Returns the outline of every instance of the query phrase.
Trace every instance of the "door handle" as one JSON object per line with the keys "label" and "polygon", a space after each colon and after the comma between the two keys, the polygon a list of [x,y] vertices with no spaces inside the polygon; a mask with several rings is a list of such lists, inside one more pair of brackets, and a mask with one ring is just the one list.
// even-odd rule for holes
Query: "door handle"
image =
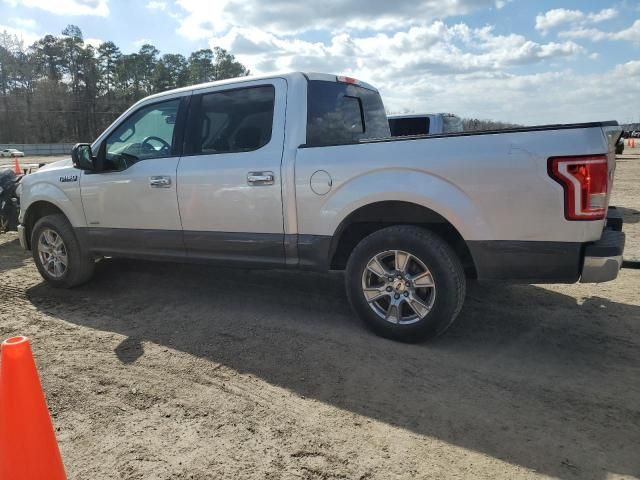
{"label": "door handle", "polygon": [[153,177],[149,177],[149,185],[153,188],[169,188],[171,184],[171,178],[168,176],[151,176]]}
{"label": "door handle", "polygon": [[274,176],[273,172],[269,171],[265,171],[263,172],[249,172],[247,176],[247,181],[248,185],[254,186],[267,185],[274,185]]}

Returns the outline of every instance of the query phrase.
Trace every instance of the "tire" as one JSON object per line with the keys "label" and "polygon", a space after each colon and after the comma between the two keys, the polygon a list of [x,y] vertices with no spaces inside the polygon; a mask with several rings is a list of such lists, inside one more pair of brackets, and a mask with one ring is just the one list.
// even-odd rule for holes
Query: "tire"
{"label": "tire", "polygon": [[[441,335],[450,327],[462,308],[466,291],[466,281],[463,268],[457,255],[447,243],[437,235],[427,230],[412,226],[391,226],[373,233],[361,241],[352,252],[347,264],[345,279],[347,295],[353,309],[369,328],[380,336],[406,342],[418,342]],[[397,267],[404,262],[406,271],[402,274]],[[379,265],[383,266],[384,276],[372,272],[380,270]],[[392,301],[396,303],[395,309],[390,309]]]}
{"label": "tire", "polygon": [[[63,214],[52,214],[44,217],[37,221],[32,231],[31,244],[34,261],[42,277],[52,286],[58,288],[71,288],[87,282],[93,276],[95,263],[91,256],[83,251],[74,233],[71,225]],[[47,256],[47,251],[55,250],[57,258],[66,260],[66,265],[63,271],[52,266],[52,262],[47,262],[47,267],[43,262],[41,253]],[[57,238],[58,235],[62,242],[62,249],[57,241],[52,241],[47,244],[47,239]],[[57,244],[56,248],[51,246]]]}

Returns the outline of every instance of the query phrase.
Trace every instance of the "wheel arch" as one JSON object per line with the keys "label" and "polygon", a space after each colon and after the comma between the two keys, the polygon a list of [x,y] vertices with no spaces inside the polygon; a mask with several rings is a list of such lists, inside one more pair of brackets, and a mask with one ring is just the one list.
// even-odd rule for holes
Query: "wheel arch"
{"label": "wheel arch", "polygon": [[438,235],[450,245],[461,260],[466,275],[472,278],[477,278],[477,270],[470,251],[464,238],[455,226],[440,214],[429,208],[419,204],[403,201],[390,200],[375,202],[359,207],[348,215],[338,226],[331,240],[329,248],[329,268],[340,270],[344,269],[351,253],[357,244],[363,239],[374,232],[393,225],[412,225],[427,229]]}
{"label": "wheel arch", "polygon": [[31,249],[31,237],[34,227],[38,220],[48,215],[59,214],[63,215],[68,219],[67,215],[56,205],[49,201],[43,200],[39,200],[30,204],[25,212],[22,225],[23,224],[25,228],[25,238],[28,248]]}

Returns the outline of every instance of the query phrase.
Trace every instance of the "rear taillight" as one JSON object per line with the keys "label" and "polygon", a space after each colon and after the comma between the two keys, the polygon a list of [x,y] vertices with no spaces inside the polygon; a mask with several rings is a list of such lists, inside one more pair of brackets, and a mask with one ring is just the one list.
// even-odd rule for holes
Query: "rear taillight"
{"label": "rear taillight", "polygon": [[548,159],[548,170],[551,177],[564,187],[565,215],[566,220],[599,220],[605,218],[607,210],[606,200],[608,188],[608,161],[606,155],[592,155],[588,156],[556,157]]}

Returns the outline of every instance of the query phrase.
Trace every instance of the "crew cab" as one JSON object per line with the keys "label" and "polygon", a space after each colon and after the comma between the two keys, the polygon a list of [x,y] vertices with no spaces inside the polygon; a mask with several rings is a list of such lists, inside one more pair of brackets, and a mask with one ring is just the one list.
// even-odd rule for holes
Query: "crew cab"
{"label": "crew cab", "polygon": [[440,334],[453,322],[463,305],[467,278],[521,282],[601,282],[615,279],[621,266],[624,241],[621,216],[608,206],[615,166],[614,148],[621,131],[616,122],[540,126],[505,130],[391,138],[384,106],[376,88],[352,78],[325,74],[291,73],[281,75],[239,78],[183,88],[147,97],[132,106],[92,143],[75,145],[71,159],[53,163],[24,178],[20,193],[19,237],[23,248],[31,250],[39,272],[52,286],[70,288],[90,280],[97,260],[107,256],[211,263],[228,267],[344,270],[347,295],[355,312],[378,334],[412,342]]}

